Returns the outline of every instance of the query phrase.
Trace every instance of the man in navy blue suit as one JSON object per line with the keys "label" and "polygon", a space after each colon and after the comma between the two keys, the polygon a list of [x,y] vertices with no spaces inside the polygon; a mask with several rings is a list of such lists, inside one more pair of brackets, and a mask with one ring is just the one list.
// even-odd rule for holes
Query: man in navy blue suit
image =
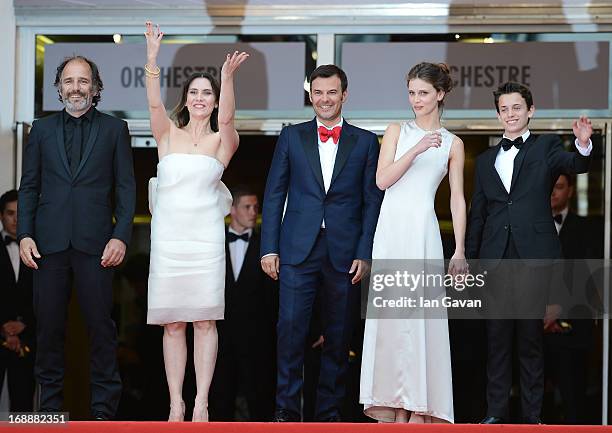
{"label": "man in navy blue suit", "polygon": [[373,238],[383,194],[375,185],[379,146],[376,135],[351,125],[342,118],[342,106],[347,97],[347,80],[345,72],[333,65],[318,66],[310,77],[310,97],[316,116],[312,121],[284,127],[279,137],[267,181],[263,209],[261,244],[262,268],[272,279],[280,278],[278,333],[278,371],[275,421],[299,421],[304,351],[315,295],[319,292],[321,299],[324,344],[322,349],[320,377],[318,385],[315,418],[319,421],[340,421],[339,407],[345,391],[344,377],[346,373],[350,338],[359,313],[360,288],[356,285],[369,270]]}

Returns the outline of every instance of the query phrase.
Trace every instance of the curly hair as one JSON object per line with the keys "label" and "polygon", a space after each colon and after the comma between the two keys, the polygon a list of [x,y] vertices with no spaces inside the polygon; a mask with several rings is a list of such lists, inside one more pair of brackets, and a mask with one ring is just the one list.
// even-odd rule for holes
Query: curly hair
{"label": "curly hair", "polygon": [[79,60],[87,63],[90,67],[92,74],[92,85],[95,94],[92,99],[92,105],[95,107],[101,99],[101,92],[103,89],[103,83],[97,65],[89,59],[80,55],[73,55],[73,56],[65,58],[61,64],[57,67],[54,85],[58,90],[58,100],[63,103],[60,86],[61,82],[61,77],[64,69],[68,63],[74,60]]}

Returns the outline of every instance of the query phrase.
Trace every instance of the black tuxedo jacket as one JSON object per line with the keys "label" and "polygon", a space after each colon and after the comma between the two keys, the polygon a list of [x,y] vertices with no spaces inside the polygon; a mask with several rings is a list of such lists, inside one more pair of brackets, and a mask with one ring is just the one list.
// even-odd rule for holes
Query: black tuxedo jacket
{"label": "black tuxedo jacket", "polygon": [[7,249],[3,244],[0,244],[0,326],[9,321],[15,320],[19,320],[24,323],[26,327],[23,332],[19,335],[20,339],[32,348],[35,342],[35,326],[32,302],[32,270],[20,262],[18,279],[16,279]]}
{"label": "black tuxedo jacket", "polygon": [[[33,237],[41,254],[48,254],[65,250],[71,245],[80,251],[95,255],[101,254],[107,242],[112,238],[120,239],[127,245],[130,241],[135,204],[135,186],[130,138],[126,122],[95,110],[88,139],[84,144],[81,162],[73,177],[71,173],[65,149],[62,111],[35,121],[24,149],[22,177],[19,192],[18,221],[18,240],[28,236]],[[113,214],[117,222],[113,226]]]}
{"label": "black tuxedo jacket", "polygon": [[[267,277],[261,268],[259,255],[261,239],[259,233],[254,230],[250,238],[241,270],[237,280],[234,279],[229,244],[226,239],[226,274],[225,297],[225,319],[221,326],[226,328],[230,327],[236,331],[234,336],[243,335],[247,340],[257,335],[259,339],[267,338],[267,335],[260,335],[261,332],[273,332],[275,321],[275,300],[277,292],[274,281]],[[259,344],[256,339],[253,344]],[[272,331],[267,330],[271,325]]]}
{"label": "black tuxedo jacket", "polygon": [[468,258],[499,259],[503,257],[510,232],[520,258],[544,259],[561,257],[561,248],[550,206],[550,197],[554,184],[561,173],[573,174],[587,172],[590,159],[575,152],[565,151],[559,138],[555,135],[546,135],[536,136],[531,134],[515,157],[510,192],[505,189],[494,164],[500,148],[500,144],[486,151],[477,158],[474,189],[466,234],[466,251]]}
{"label": "black tuxedo jacket", "polygon": [[570,211],[563,222],[559,235],[564,259],[596,259],[603,258],[603,238],[599,236],[595,226],[592,221],[584,217],[579,216]]}

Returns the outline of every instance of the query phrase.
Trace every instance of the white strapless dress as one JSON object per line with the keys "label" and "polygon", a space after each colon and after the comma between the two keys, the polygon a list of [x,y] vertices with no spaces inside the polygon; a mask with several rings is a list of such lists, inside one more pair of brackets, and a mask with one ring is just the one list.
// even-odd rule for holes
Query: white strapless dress
{"label": "white strapless dress", "polygon": [[[361,374],[360,399],[366,415],[383,422],[393,422],[395,418],[395,409],[399,408],[447,422],[454,422],[451,363],[448,325],[445,310],[441,312],[442,318],[430,318],[426,314],[419,318],[366,318]],[[423,271],[429,272],[431,268],[443,270],[443,251],[438,221],[434,209],[434,202],[437,189],[447,172],[449,155],[454,136],[442,127],[442,145],[438,148],[431,148],[414,159],[413,163],[406,173],[385,192],[374,237],[372,274],[381,266],[399,259],[416,263],[422,260]],[[398,159],[421,140],[427,132],[419,128],[413,120],[402,124],[394,160]],[[443,292],[441,287],[427,290]]]}
{"label": "white strapless dress", "polygon": [[225,233],[224,218],[229,212],[232,200],[231,194],[220,180],[224,170],[223,164],[213,157],[199,154],[172,153],[165,156],[157,165],[157,182],[152,184],[153,188],[150,199],[152,215],[150,269],[148,284],[148,324],[163,324],[175,322],[187,322],[224,319],[225,255]]}

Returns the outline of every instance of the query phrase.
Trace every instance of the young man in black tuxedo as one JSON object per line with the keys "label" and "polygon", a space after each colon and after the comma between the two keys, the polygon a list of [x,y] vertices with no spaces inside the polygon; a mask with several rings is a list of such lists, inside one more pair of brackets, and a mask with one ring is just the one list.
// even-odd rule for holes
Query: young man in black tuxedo
{"label": "young man in black tuxedo", "polygon": [[22,412],[32,411],[34,390],[35,386],[33,369],[34,369],[35,326],[32,308],[32,270],[20,263],[19,250],[16,238],[17,226],[17,212],[18,194],[16,190],[11,190],[0,196],[0,220],[2,224],[0,254],[0,344],[0,394],[3,387],[3,381],[6,371],[8,380],[8,391],[11,411]]}
{"label": "young man in black tuxedo", "polygon": [[19,192],[18,238],[21,258],[24,264],[35,270],[33,279],[34,309],[37,321],[37,352],[35,372],[40,387],[40,411],[60,411],[63,405],[64,345],[67,309],[73,281],[83,317],[88,327],[90,346],[91,410],[93,419],[106,420],[115,416],[121,393],[121,382],[116,360],[117,336],[115,324],[111,318],[112,302],[112,284],[114,268],[122,262],[131,236],[136,194],[130,137],[126,122],[96,110],[103,84],[95,62],[79,55],[64,60],[57,69],[55,85],[65,110],[35,121],[24,149],[22,177]]}
{"label": "young man in black tuxedo", "polygon": [[[490,259],[553,259],[561,257],[561,247],[550,208],[550,197],[554,184],[560,173],[582,173],[587,171],[590,159],[592,126],[587,118],[582,117],[572,125],[576,138],[576,152],[565,151],[557,135],[536,136],[530,133],[528,124],[535,111],[532,94],[528,88],[518,83],[509,82],[501,85],[494,93],[498,119],[504,128],[503,140],[496,146],[486,151],[477,158],[474,187],[466,237],[466,252],[469,258]],[[494,318],[487,321],[488,358],[487,365],[487,416],[481,423],[503,423],[508,421],[510,391],[512,380],[512,351],[514,334],[516,334],[520,364],[522,422],[540,424],[544,380],[543,343],[544,304],[542,304],[542,319],[504,319]]]}
{"label": "young man in black tuxedo", "polygon": [[232,189],[233,203],[231,210],[231,222],[226,232],[226,259],[225,318],[217,323],[219,347],[210,396],[211,421],[234,421],[235,403],[237,393],[242,389],[248,405],[249,421],[271,421],[274,410],[275,378],[275,332],[278,289],[276,282],[268,278],[261,268],[259,259],[260,235],[255,229],[259,210],[258,195],[248,186],[238,186]]}

